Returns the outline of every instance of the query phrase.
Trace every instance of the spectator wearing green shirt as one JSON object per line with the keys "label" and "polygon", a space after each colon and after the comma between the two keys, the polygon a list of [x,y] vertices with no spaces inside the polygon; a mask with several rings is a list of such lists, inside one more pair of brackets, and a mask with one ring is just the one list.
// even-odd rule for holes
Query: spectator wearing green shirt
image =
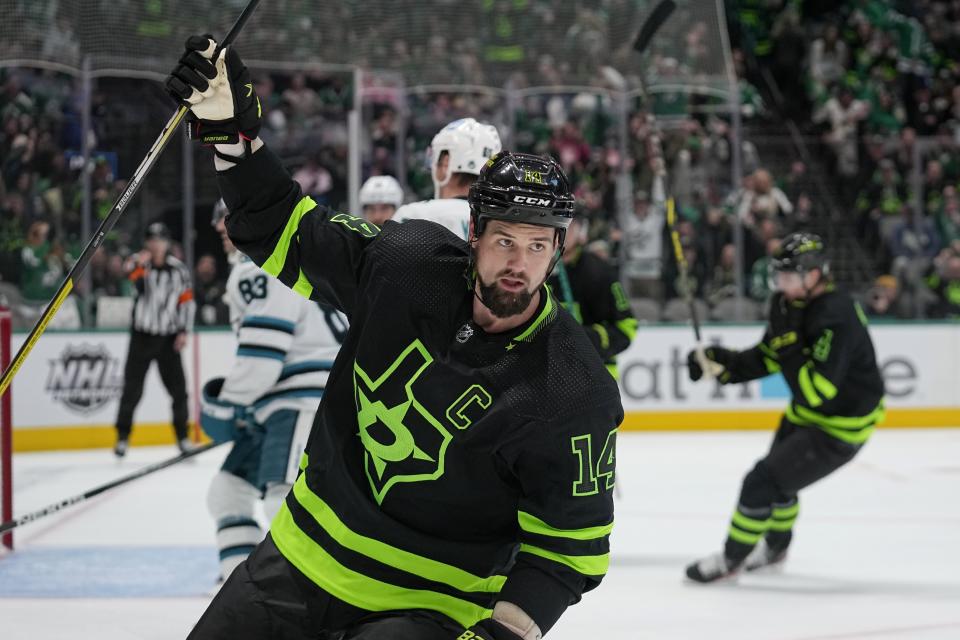
{"label": "spectator wearing green shirt", "polygon": [[771,293],[770,283],[769,266],[772,256],[777,253],[781,246],[781,238],[770,238],[766,244],[766,254],[755,261],[751,269],[749,288],[749,294],[751,298],[761,303],[765,303]]}
{"label": "spectator wearing green shirt", "polygon": [[[34,221],[28,228],[25,245],[21,248],[21,264],[20,287],[24,303],[23,315],[31,321],[35,321],[56,293],[69,267],[69,258],[61,245],[50,240],[50,224],[44,221]],[[75,299],[68,297],[64,302],[51,323],[53,328],[76,329],[80,328],[80,315]]]}
{"label": "spectator wearing green shirt", "polygon": [[960,198],[955,187],[951,185],[943,188],[943,193],[942,206],[935,216],[937,228],[942,241],[946,245],[950,245],[960,241]]}

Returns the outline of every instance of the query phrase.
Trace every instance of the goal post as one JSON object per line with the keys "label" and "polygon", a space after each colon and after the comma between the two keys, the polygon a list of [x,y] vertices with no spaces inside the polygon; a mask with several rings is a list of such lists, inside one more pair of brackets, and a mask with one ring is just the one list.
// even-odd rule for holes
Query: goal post
{"label": "goal post", "polygon": [[[12,414],[11,409],[12,385],[0,398],[0,521],[7,521],[13,518],[12,495]],[[11,314],[8,309],[0,307],[0,369],[5,370],[9,365],[11,357],[11,343],[12,323]],[[8,532],[0,536],[0,545],[9,549],[13,548],[13,532]]]}

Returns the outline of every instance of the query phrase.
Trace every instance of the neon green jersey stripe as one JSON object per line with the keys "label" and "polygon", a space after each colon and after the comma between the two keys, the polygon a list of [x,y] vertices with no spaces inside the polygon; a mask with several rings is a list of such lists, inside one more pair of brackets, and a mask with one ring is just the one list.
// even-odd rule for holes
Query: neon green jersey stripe
{"label": "neon green jersey stripe", "polygon": [[609,554],[581,556],[564,555],[527,544],[521,544],[520,552],[538,556],[564,565],[584,575],[595,576],[602,576],[607,572],[609,565]]}
{"label": "neon green jersey stripe", "polygon": [[808,423],[820,426],[854,430],[872,425],[881,421],[885,415],[885,410],[882,401],[871,413],[861,417],[835,416],[826,416],[801,406],[788,406],[787,413],[788,419],[799,418],[798,423],[803,424]]}
{"label": "neon green jersey stripe", "polygon": [[781,519],[796,518],[799,512],[799,502],[789,507],[774,507],[772,514],[774,518]]}
{"label": "neon green jersey stripe", "polygon": [[[852,444],[861,444],[867,441],[875,429],[874,425],[880,422],[885,414],[882,406],[867,416],[860,418],[836,417],[827,417],[801,407],[787,406],[786,417],[795,424],[816,426],[833,437]],[[843,421],[842,425],[832,423],[835,421]],[[852,425],[846,422],[851,421]]]}
{"label": "neon green jersey stripe", "polygon": [[456,567],[409,552],[357,533],[349,529],[326,503],[307,486],[305,476],[301,475],[294,487],[294,495],[299,503],[307,510],[318,524],[338,543],[344,547],[387,565],[430,580],[443,583],[464,592],[481,592],[498,593],[506,580],[506,576],[479,577]]}
{"label": "neon green jersey stripe", "polygon": [[523,332],[514,338],[512,342],[517,342],[524,341],[540,327],[554,309],[554,304],[553,297],[548,287],[545,286],[544,294],[547,298],[543,309],[534,322]]}
{"label": "neon green jersey stripe", "polygon": [[765,532],[769,527],[769,520],[757,520],[744,515],[739,511],[735,511],[731,521],[739,527],[746,530],[761,533]]}
{"label": "neon green jersey stripe", "polygon": [[628,318],[617,321],[615,326],[631,341],[634,339],[638,330],[638,321],[633,318]]}
{"label": "neon green jersey stripe", "polygon": [[761,533],[753,534],[745,532],[733,526],[731,526],[728,531],[728,536],[738,542],[749,545],[756,545],[764,534]]}
{"label": "neon green jersey stripe", "polygon": [[800,388],[808,405],[812,407],[819,407],[823,402],[822,398],[818,395],[811,380],[810,373],[811,363],[809,362],[801,367],[799,371],[798,380]]}
{"label": "neon green jersey stripe", "polygon": [[430,591],[404,588],[365,576],[342,565],[317,543],[297,527],[288,508],[284,504],[271,525],[271,534],[276,545],[282,554],[314,583],[335,597],[361,609],[372,611],[383,611],[403,609],[427,609],[441,612],[466,627],[492,615],[492,610],[449,595]]}
{"label": "neon green jersey stripe", "polygon": [[598,334],[600,337],[600,349],[609,349],[609,335],[606,329],[603,325],[599,324],[593,324],[592,327]]}
{"label": "neon green jersey stripe", "polygon": [[781,368],[777,361],[767,357],[763,357],[763,361],[768,373],[773,374],[781,371]]}
{"label": "neon green jersey stripe", "polygon": [[555,528],[529,513],[518,511],[518,520],[521,530],[540,535],[584,541],[598,539],[610,534],[613,528],[613,523],[605,525],[576,529],[559,529]]}
{"label": "neon green jersey stripe", "polygon": [[781,521],[773,521],[771,524],[770,529],[774,531],[781,532],[790,531],[793,527],[795,523],[796,519]]}
{"label": "neon green jersey stripe", "polygon": [[285,263],[291,240],[297,232],[301,219],[318,205],[311,197],[307,196],[300,200],[292,212],[271,256],[260,266],[264,271],[272,276],[277,277]]}
{"label": "neon green jersey stripe", "polygon": [[838,391],[835,385],[824,376],[818,372],[814,371],[812,378],[813,385],[816,389],[825,399],[830,400],[836,397]]}
{"label": "neon green jersey stripe", "polygon": [[292,288],[292,290],[305,298],[309,299],[313,291],[313,287],[307,279],[302,270],[301,270],[297,281]]}
{"label": "neon green jersey stripe", "polygon": [[852,444],[861,444],[867,441],[875,429],[873,426],[857,431],[852,431],[825,426],[819,426],[823,431],[836,438]]}

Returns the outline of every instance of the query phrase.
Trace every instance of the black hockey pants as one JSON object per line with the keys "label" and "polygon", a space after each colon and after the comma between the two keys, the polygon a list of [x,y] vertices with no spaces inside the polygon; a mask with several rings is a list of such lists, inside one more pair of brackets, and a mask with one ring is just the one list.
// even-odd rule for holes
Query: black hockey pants
{"label": "black hockey pants", "polygon": [[744,478],[736,511],[733,516],[725,547],[726,557],[738,562],[744,559],[764,536],[768,545],[774,550],[785,550],[792,540],[792,530],[799,511],[798,492],[825,477],[851,460],[862,447],[835,438],[815,427],[795,425],[783,416],[769,451]]}
{"label": "black hockey pants", "polygon": [[421,611],[372,612],[357,608],[328,594],[313,583],[284,558],[269,535],[230,576],[189,635],[188,640],[374,640],[454,640],[464,631],[457,623],[436,612]]}

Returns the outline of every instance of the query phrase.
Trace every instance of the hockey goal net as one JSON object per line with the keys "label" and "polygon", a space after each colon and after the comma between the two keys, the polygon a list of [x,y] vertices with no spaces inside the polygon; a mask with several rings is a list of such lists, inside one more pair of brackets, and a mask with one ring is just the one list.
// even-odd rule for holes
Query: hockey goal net
{"label": "hockey goal net", "polygon": [[[12,519],[12,471],[11,467],[12,451],[12,424],[11,401],[12,392],[9,388],[0,399],[0,523]],[[0,370],[4,370],[8,367],[11,357],[11,316],[9,310],[0,307]],[[12,532],[0,534],[0,550],[4,548],[11,549],[13,543]]]}

